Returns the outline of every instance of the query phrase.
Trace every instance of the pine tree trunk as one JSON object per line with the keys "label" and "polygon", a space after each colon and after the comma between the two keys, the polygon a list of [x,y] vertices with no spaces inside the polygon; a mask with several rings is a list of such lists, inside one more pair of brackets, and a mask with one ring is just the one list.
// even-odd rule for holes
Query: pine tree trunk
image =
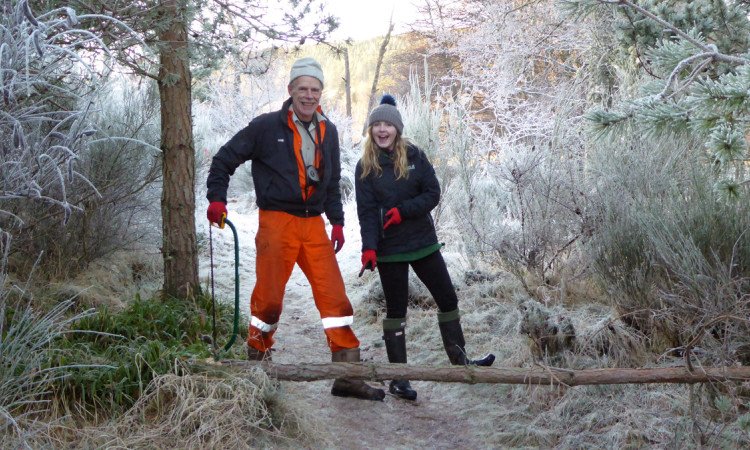
{"label": "pine tree trunk", "polygon": [[187,33],[187,23],[177,18],[184,17],[180,1],[164,1],[165,16],[175,18],[159,36],[163,46],[160,53],[159,89],[161,101],[161,138],[163,189],[161,204],[162,208],[164,280],[163,295],[186,298],[192,290],[199,289],[197,244],[194,214],[195,206],[195,157],[192,131],[191,98],[191,76],[189,64]]}

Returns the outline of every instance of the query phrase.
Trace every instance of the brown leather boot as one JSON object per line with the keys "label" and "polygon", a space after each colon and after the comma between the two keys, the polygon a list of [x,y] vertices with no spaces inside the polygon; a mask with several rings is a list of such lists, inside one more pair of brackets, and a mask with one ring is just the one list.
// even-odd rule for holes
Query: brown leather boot
{"label": "brown leather boot", "polygon": [[272,359],[270,350],[264,351],[257,350],[253,347],[248,345],[247,352],[247,359],[250,361],[264,361],[271,362]]}
{"label": "brown leather boot", "polygon": [[[371,387],[362,380],[357,380],[345,378],[336,378],[331,389],[331,394],[335,396],[346,397],[353,397],[367,400],[382,401],[385,396],[385,392],[381,389]],[[360,357],[360,348],[354,348],[332,352],[332,362],[361,362]]]}

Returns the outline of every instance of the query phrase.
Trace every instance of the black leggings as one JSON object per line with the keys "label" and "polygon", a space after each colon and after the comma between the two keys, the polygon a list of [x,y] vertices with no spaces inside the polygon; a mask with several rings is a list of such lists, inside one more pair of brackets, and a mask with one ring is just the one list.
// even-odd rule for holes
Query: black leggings
{"label": "black leggings", "polygon": [[407,313],[408,293],[408,270],[410,265],[418,277],[425,285],[433,297],[440,311],[444,313],[456,310],[458,306],[458,299],[444,260],[439,250],[421,259],[410,262],[384,262],[377,265],[386,301],[386,318],[405,318]]}

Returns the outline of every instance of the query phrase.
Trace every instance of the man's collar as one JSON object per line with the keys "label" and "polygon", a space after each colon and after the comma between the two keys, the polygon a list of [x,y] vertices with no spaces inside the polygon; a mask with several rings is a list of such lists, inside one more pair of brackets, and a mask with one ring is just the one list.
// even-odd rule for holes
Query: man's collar
{"label": "man's collar", "polygon": [[[292,118],[295,124],[296,123],[303,123],[303,122],[297,115],[295,110],[294,112],[294,108],[290,105],[289,110],[292,114]],[[320,122],[325,120],[325,116],[321,114],[317,109],[314,114],[314,121],[316,122]]]}

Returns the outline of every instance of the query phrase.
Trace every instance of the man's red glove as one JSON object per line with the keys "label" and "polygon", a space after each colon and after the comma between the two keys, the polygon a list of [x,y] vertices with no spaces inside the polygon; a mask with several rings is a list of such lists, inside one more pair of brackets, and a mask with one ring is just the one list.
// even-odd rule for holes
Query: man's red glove
{"label": "man's red glove", "polygon": [[223,202],[215,201],[210,203],[207,212],[207,217],[210,223],[215,223],[221,228],[223,228],[224,222],[224,218],[226,217],[227,213],[226,205]]}
{"label": "man's red glove", "polygon": [[343,230],[343,225],[332,225],[331,240],[334,245],[335,254],[339,252],[343,246],[345,241]]}
{"label": "man's red glove", "polygon": [[361,260],[363,265],[360,272],[360,277],[366,269],[374,270],[376,266],[376,251],[369,249],[363,252]]}
{"label": "man's red glove", "polygon": [[384,230],[391,225],[395,225],[400,224],[402,220],[399,212],[397,208],[392,208],[386,213],[386,217],[387,221],[383,228]]}

